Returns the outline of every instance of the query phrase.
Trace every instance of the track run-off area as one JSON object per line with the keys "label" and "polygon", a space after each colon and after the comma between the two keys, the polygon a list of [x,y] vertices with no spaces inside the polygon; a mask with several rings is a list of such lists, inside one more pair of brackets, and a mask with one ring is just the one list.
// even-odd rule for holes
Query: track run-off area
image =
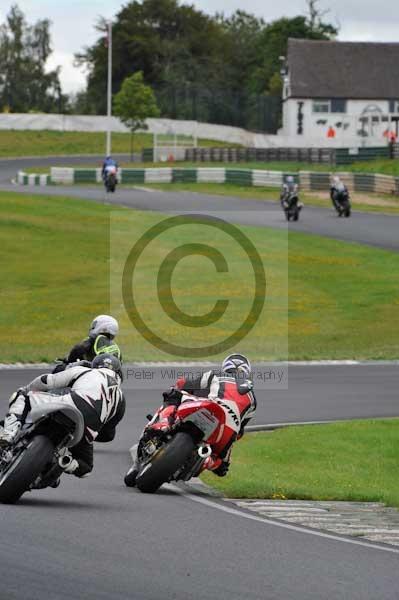
{"label": "track run-off area", "polygon": [[[91,476],[81,481],[64,475],[60,488],[27,494],[18,505],[1,507],[1,537],[0,598],[41,600],[46,597],[57,600],[153,600],[252,599],[311,600],[350,598],[354,600],[397,599],[399,586],[398,548],[334,536],[257,517],[224,501],[203,496],[187,488],[166,485],[157,495],[144,495],[123,485],[123,475],[129,464],[128,449],[137,439],[146,420],[145,416],[159,405],[161,390],[131,389],[126,385],[127,414],[112,445],[96,445],[95,466]],[[288,370],[288,389],[258,391],[259,408],[253,424],[320,421],[361,418],[394,417],[398,415],[397,382],[398,367],[393,365],[362,364],[358,365],[290,366]],[[110,199],[99,186],[32,188],[11,186],[10,180],[27,161],[0,161],[0,186],[1,190],[75,197],[146,210],[169,211],[190,210],[207,213],[234,211],[234,219],[244,224],[286,227],[282,214],[276,211],[277,204],[231,198],[184,193],[148,192],[120,187]],[[356,212],[350,220],[338,220],[331,209],[305,207],[302,220],[294,226],[300,231],[399,251],[398,217]],[[37,375],[37,369],[1,369],[1,411],[4,415],[10,393]],[[67,159],[30,159],[29,166],[55,165]]]}

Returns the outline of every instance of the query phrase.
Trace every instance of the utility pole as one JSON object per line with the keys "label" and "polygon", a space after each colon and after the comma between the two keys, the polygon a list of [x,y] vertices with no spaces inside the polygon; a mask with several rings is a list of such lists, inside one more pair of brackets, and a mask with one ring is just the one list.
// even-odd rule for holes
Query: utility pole
{"label": "utility pole", "polygon": [[111,128],[112,106],[112,22],[109,20],[108,25],[107,41],[108,43],[108,73],[107,96],[107,126],[106,149],[106,156],[111,156]]}

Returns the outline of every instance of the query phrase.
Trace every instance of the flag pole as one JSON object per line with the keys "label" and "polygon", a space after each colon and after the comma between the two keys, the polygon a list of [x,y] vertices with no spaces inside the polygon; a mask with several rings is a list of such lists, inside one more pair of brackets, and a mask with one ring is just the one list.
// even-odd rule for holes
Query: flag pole
{"label": "flag pole", "polygon": [[112,23],[110,20],[108,23],[108,72],[107,95],[107,125],[106,148],[106,156],[111,155],[111,128],[112,106]]}

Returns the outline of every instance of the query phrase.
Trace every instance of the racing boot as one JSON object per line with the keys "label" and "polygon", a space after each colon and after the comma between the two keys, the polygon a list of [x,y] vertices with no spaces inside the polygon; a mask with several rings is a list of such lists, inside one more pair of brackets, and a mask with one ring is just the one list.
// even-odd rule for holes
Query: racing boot
{"label": "racing boot", "polygon": [[135,487],[136,479],[137,475],[139,471],[139,463],[137,453],[138,448],[138,444],[135,444],[130,450],[131,455],[133,460],[133,464],[127,472],[124,479],[124,482],[127,487]]}
{"label": "racing boot", "polygon": [[5,447],[13,443],[22,427],[22,423],[18,416],[14,414],[10,414],[5,417],[4,423],[4,427],[0,427],[0,447]]}

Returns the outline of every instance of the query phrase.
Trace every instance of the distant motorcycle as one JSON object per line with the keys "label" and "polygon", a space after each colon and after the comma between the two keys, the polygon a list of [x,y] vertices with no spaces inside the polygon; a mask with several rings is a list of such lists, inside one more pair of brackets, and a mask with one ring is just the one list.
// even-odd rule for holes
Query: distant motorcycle
{"label": "distant motorcycle", "polygon": [[0,449],[0,503],[12,504],[18,501],[22,495],[28,491],[50,487],[57,487],[59,483],[59,478],[71,461],[71,454],[64,451],[74,446],[81,440],[84,434],[84,421],[81,412],[75,407],[64,402],[52,403],[41,401],[36,398],[31,407],[25,423],[13,443]]}
{"label": "distant motorcycle", "polygon": [[104,178],[104,185],[107,192],[107,193],[111,192],[111,193],[115,192],[116,187],[117,183],[117,167],[113,166],[109,166],[105,167]]}
{"label": "distant motorcycle", "polygon": [[286,186],[281,196],[281,204],[285,214],[287,221],[298,221],[300,213],[304,205],[299,201],[298,190],[298,184],[291,184],[293,185]]}
{"label": "distant motorcycle", "polygon": [[331,198],[335,209],[339,217],[345,216],[347,218],[351,216],[351,205],[349,193],[347,188],[344,186],[339,189],[332,189],[331,194]]}
{"label": "distant motorcycle", "polygon": [[235,440],[240,430],[241,420],[236,404],[227,400],[194,399],[182,402],[179,407],[169,406],[160,408],[145,429],[137,449],[138,468],[132,467],[125,477],[125,484],[129,487],[136,486],[141,492],[154,493],[164,483],[172,481],[186,481],[197,476],[203,470],[205,461],[218,456],[230,441]]}

